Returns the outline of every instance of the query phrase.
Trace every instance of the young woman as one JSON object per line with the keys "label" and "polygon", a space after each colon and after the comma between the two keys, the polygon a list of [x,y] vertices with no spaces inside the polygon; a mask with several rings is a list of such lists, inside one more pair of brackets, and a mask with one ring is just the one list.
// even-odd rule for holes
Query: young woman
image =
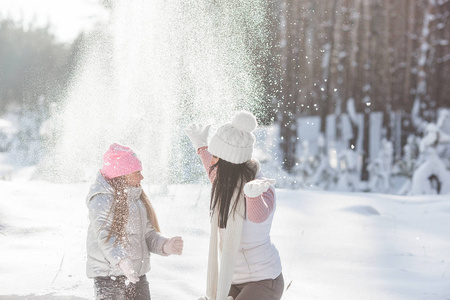
{"label": "young woman", "polygon": [[275,191],[273,187],[274,180],[263,178],[259,172],[260,165],[256,160],[252,160],[252,155],[255,139],[252,131],[256,128],[257,124],[255,117],[250,112],[237,112],[231,123],[220,126],[207,145],[209,127],[191,125],[186,132],[202,161],[212,183],[212,188],[210,205],[211,213],[211,229],[208,264],[206,297],[199,299],[206,299],[223,300],[227,299],[244,300],[254,299],[263,300],[277,300],[281,298],[284,287],[280,258],[277,250],[270,240],[270,231],[275,209]]}
{"label": "young woman", "polygon": [[86,200],[89,211],[90,223],[87,236],[87,276],[94,279],[96,299],[123,299],[150,300],[149,284],[145,275],[150,269],[150,252],[165,256],[173,254],[182,255],[183,241],[181,237],[167,238],[160,234],[160,230],[155,212],[148,198],[142,189],[140,183],[143,178],[141,172],[142,164],[130,148],[113,143],[103,157],[103,167],[98,174],[95,182],[91,187]]}

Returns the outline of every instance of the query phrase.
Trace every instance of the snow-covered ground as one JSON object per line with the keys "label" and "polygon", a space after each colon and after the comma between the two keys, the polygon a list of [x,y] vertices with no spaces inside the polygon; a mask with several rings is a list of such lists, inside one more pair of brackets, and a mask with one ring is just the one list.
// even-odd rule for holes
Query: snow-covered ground
{"label": "snow-covered ground", "polygon": [[[281,255],[286,286],[292,283],[283,296],[283,300],[312,299],[450,299],[450,200],[448,196],[423,196],[419,197],[277,189],[277,210],[272,230],[272,238]],[[0,181],[0,299],[93,299],[93,282],[85,276],[85,236],[88,222],[85,198],[90,183],[64,184],[24,180],[24,175],[9,181]],[[175,185],[170,186],[165,196],[160,194],[156,186],[143,186],[149,193],[158,214],[163,232],[168,236],[181,235],[185,241],[184,255],[167,257],[152,256],[152,270],[148,273],[152,299],[196,299],[204,292],[208,241],[208,215],[209,185]]]}

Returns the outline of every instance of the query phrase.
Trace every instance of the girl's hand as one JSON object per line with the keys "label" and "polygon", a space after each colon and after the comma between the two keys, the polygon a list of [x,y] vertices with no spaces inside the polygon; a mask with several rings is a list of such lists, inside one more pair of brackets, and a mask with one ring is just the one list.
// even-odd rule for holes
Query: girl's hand
{"label": "girl's hand", "polygon": [[123,258],[119,263],[119,266],[122,271],[127,278],[131,283],[135,283],[139,281],[139,279],[136,274],[132,266],[132,264],[131,259],[127,258]]}
{"label": "girl's hand", "polygon": [[244,186],[243,190],[245,195],[251,198],[254,198],[259,196],[263,193],[267,191],[272,184],[273,186],[276,182],[275,179],[256,179],[254,180],[246,183]]}
{"label": "girl's hand", "polygon": [[207,140],[209,132],[210,126],[212,125],[208,125],[204,127],[200,124],[196,125],[197,124],[191,124],[185,131],[186,135],[188,136],[196,150],[202,147],[207,146]]}
{"label": "girl's hand", "polygon": [[174,254],[177,255],[181,255],[183,250],[183,245],[184,243],[181,237],[177,236],[175,237],[173,237],[166,241],[163,246],[163,252],[168,255]]}

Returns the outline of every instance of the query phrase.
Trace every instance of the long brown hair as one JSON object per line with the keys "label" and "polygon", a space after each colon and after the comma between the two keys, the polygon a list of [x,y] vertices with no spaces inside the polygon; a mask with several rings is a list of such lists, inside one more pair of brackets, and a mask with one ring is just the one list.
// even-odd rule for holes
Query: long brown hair
{"label": "long brown hair", "polygon": [[[126,226],[128,222],[129,212],[128,195],[126,191],[128,185],[124,176],[120,176],[112,179],[104,178],[110,184],[114,191],[114,199],[112,203],[108,217],[112,214],[112,222],[110,228],[110,232],[108,233],[107,242],[113,237],[115,237],[115,246],[119,243],[124,243],[128,241],[126,229]],[[160,229],[157,217],[154,209],[148,197],[142,189],[140,200],[144,203],[149,221],[156,231],[160,232]]]}
{"label": "long brown hair", "polygon": [[[216,207],[218,207],[218,224],[219,228],[226,228],[227,221],[230,213],[235,211],[243,189],[244,184],[254,179],[256,174],[255,171],[248,163],[236,164],[228,162],[219,158],[218,162],[210,167],[210,175],[216,168],[216,176],[212,184],[212,188],[210,206],[211,211],[215,212]],[[238,189],[237,199],[230,211],[230,205],[236,189],[237,187]]]}

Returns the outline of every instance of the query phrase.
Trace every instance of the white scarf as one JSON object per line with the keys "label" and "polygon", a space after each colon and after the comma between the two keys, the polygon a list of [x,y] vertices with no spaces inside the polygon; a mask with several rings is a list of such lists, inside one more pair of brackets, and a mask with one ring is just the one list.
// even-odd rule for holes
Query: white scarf
{"label": "white scarf", "polygon": [[[234,214],[232,211],[229,215],[226,228],[227,232],[225,239],[222,243],[222,247],[220,263],[220,269],[218,269],[218,238],[219,234],[218,219],[218,208],[216,207],[211,220],[211,227],[207,276],[207,288],[206,293],[210,300],[226,300],[231,286],[232,280],[237,254],[241,240],[242,233],[245,215],[245,199],[242,191]],[[233,196],[230,206],[230,211],[234,204],[240,190],[236,189]]]}

